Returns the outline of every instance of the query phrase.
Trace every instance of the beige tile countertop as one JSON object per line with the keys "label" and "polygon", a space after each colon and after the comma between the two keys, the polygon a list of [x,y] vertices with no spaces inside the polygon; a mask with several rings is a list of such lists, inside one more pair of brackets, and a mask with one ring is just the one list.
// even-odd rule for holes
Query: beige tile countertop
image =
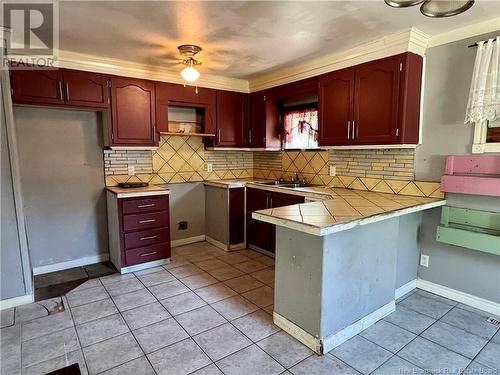
{"label": "beige tile countertop", "polygon": [[[300,189],[315,194],[329,194],[330,198],[320,201],[257,211],[252,214],[252,218],[311,234],[321,236],[349,229],[359,225],[364,225],[394,217],[445,205],[447,200],[440,199],[400,195],[338,188],[316,187]],[[278,191],[287,193],[291,190],[299,189],[272,188]]]}
{"label": "beige tile countertop", "polygon": [[133,188],[109,187],[105,188],[109,191],[115,194],[119,198],[127,198],[148,196],[163,195],[170,194],[170,190],[161,187],[156,185],[148,185],[147,187]]}

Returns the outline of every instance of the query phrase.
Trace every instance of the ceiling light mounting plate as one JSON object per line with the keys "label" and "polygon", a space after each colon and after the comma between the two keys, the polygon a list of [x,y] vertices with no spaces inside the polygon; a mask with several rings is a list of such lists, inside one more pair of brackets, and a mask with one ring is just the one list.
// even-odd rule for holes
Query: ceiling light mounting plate
{"label": "ceiling light mounting plate", "polygon": [[196,45],[188,44],[184,44],[186,45],[182,45],[178,46],[178,49],[181,54],[187,58],[191,58],[193,57],[202,50],[202,48]]}

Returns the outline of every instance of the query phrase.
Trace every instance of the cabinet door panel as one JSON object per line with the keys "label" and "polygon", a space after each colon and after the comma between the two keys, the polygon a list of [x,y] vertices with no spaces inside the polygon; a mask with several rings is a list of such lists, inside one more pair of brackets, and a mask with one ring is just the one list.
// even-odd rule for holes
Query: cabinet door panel
{"label": "cabinet door panel", "polygon": [[84,107],[108,107],[109,92],[108,83],[108,76],[99,74],[72,70],[64,70],[63,74],[64,78],[66,103],[68,105]]}
{"label": "cabinet door panel", "polygon": [[365,64],[356,69],[356,74],[354,104],[355,138],[356,143],[366,144],[370,143],[375,144],[395,142],[397,140],[396,131],[398,124],[398,117],[400,73],[400,61],[399,56],[397,56]]}
{"label": "cabinet door panel", "polygon": [[63,88],[62,83],[62,70],[15,70],[11,71],[11,78],[13,93],[13,102],[21,104],[64,104]]}
{"label": "cabinet door panel", "polygon": [[281,207],[286,206],[304,203],[304,197],[302,196],[290,194],[273,192],[272,195],[272,199],[271,204],[273,208]]}
{"label": "cabinet door panel", "polygon": [[155,102],[154,83],[146,81],[114,77],[111,80],[112,89],[111,92],[113,137],[112,144],[142,145],[155,145]]}
{"label": "cabinet door panel", "polygon": [[349,139],[351,135],[353,112],[354,88],[354,69],[347,69],[334,72],[322,77],[319,84],[320,89],[319,100],[319,145],[324,146],[343,145],[349,143]]}
{"label": "cabinet door panel", "polygon": [[217,93],[217,130],[216,145],[220,146],[237,147],[245,146],[246,142],[248,107],[248,101],[247,94],[234,92],[224,91],[219,90]]}
{"label": "cabinet door panel", "polygon": [[266,190],[247,188],[246,195],[247,234],[247,243],[268,251],[273,251],[274,246],[272,246],[272,242],[274,242],[274,237],[272,237],[272,233],[274,225],[253,219],[252,218],[252,213],[256,211],[268,208],[270,200],[270,195]]}
{"label": "cabinet door panel", "polygon": [[269,98],[266,92],[257,92],[250,94],[250,103],[249,107],[250,113],[250,129],[248,142],[250,147],[257,148],[279,148],[281,145],[281,140],[279,132],[279,119],[278,104],[276,100]]}

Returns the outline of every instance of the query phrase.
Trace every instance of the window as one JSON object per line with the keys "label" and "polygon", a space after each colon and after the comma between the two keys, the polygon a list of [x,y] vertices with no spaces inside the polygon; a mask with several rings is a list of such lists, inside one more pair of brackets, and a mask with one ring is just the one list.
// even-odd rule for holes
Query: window
{"label": "window", "polygon": [[488,126],[487,133],[486,142],[496,143],[500,142],[500,118],[499,120],[488,122]]}
{"label": "window", "polygon": [[474,128],[474,138],[472,148],[472,153],[496,153],[500,152],[500,127],[497,127],[500,125],[500,121],[496,120],[490,123],[486,120],[482,121],[478,121],[473,124]]}
{"label": "window", "polygon": [[310,109],[287,111],[284,115],[284,126],[285,138],[284,149],[311,149],[318,148],[318,112],[316,108],[310,108]]}

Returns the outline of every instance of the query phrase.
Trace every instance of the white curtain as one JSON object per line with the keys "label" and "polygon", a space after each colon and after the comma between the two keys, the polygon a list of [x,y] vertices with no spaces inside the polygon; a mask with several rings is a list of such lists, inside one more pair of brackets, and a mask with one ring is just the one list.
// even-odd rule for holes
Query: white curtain
{"label": "white curtain", "polygon": [[491,39],[484,41],[478,43],[477,52],[473,73],[468,102],[465,119],[465,123],[476,123],[487,120],[491,122],[498,119],[500,115],[500,36],[495,39]]}

